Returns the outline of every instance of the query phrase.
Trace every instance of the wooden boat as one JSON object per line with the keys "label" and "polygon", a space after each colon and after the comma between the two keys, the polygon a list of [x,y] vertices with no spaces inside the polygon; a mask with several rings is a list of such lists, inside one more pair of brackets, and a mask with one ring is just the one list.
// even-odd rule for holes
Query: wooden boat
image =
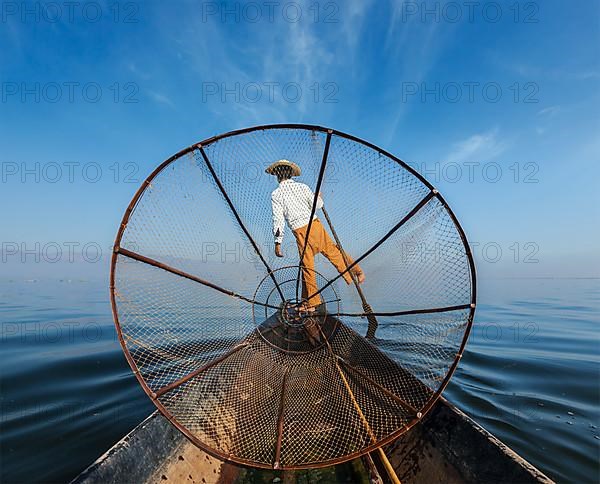
{"label": "wooden boat", "polygon": [[[111,267],[111,301],[118,335],[127,359],[142,386],[164,417],[154,413],[74,481],[79,482],[294,482],[357,482],[380,479],[382,465],[405,482],[546,482],[551,481],[446,401],[437,402],[463,353],[476,308],[475,264],[463,230],[443,197],[426,179],[398,158],[358,138],[318,126],[290,124],[253,127],[207,139],[184,150],[162,163],[138,190],[125,213],[116,238]],[[238,165],[272,164],[278,152],[303,161],[307,169],[321,161],[315,191],[320,191],[331,146],[347,167],[340,185],[366,188],[356,196],[369,198],[376,189],[387,198],[389,218],[369,217],[352,209],[342,188],[327,196],[330,207],[344,207],[338,213],[348,235],[379,239],[350,264],[327,212],[322,211],[348,270],[385,244],[385,256],[376,263],[380,287],[387,285],[379,300],[411,302],[401,311],[374,313],[356,279],[354,283],[360,302],[353,313],[339,313],[340,297],[333,287],[340,274],[328,281],[321,274],[318,293],[325,303],[314,312],[299,308],[300,266],[270,267],[252,234],[263,234],[264,223],[261,205],[245,201],[268,200],[266,185],[250,184],[229,175],[233,152]],[[197,252],[181,247],[204,240],[229,240],[231,227],[242,231],[266,269],[252,299],[234,291],[242,267],[203,264],[202,278],[179,267],[182,257],[190,260],[181,267],[198,268]],[[402,260],[403,269],[390,262],[401,260],[400,244],[409,241],[443,248],[450,256],[442,261]],[[230,297],[252,304],[252,327],[244,320],[235,331],[213,322],[220,312],[228,313]],[[204,213],[211,196],[225,201],[222,219],[231,219],[232,226],[188,214]],[[226,296],[226,304],[187,288],[192,283]],[[205,174],[216,189],[196,197]],[[141,248],[139,254],[121,245],[125,242]],[[209,306],[214,314],[207,319],[199,314]],[[247,314],[235,312],[230,321],[241,321]],[[308,220],[317,213],[315,196]],[[178,248],[165,258],[165,247]],[[368,329],[356,321],[366,316]],[[185,214],[172,220],[173,209]],[[411,279],[408,291],[403,290],[406,277]],[[380,231],[385,224],[394,225],[388,232]],[[376,316],[386,318],[380,329]],[[385,444],[385,454],[373,452]],[[238,213],[236,200],[246,208]],[[222,314],[225,323],[231,315]]]}
{"label": "wooden boat", "polygon": [[[321,482],[369,482],[369,467],[363,458],[328,468],[286,472],[253,469],[222,461],[204,452],[191,443],[159,413],[155,412],[110,449],[71,482],[75,484],[116,483],[204,483],[259,482]],[[493,483],[500,482],[523,483],[552,483],[553,481],[442,397],[424,420],[393,443],[384,448],[402,483]]]}

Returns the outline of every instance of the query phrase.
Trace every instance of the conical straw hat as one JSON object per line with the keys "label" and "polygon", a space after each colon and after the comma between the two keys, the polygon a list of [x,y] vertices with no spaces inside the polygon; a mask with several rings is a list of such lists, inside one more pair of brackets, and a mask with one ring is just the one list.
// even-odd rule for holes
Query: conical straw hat
{"label": "conical straw hat", "polygon": [[301,170],[299,166],[295,163],[284,159],[282,159],[276,162],[275,162],[268,167],[265,171],[268,174],[277,175],[281,172],[279,170],[283,167],[287,167],[291,168],[292,172],[292,176],[301,176]]}

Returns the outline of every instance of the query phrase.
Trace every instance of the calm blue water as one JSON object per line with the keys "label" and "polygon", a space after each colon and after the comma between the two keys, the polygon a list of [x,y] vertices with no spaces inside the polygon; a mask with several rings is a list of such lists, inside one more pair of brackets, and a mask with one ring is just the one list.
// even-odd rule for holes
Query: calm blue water
{"label": "calm blue water", "polygon": [[[464,357],[445,395],[450,400],[552,478],[562,482],[598,482],[600,475],[600,340],[599,336],[600,280],[556,279],[506,279],[481,282],[476,323]],[[81,471],[153,410],[153,406],[138,385],[125,361],[114,332],[106,282],[43,280],[32,282],[0,280],[0,350],[2,355],[1,384],[0,482],[66,482]]]}

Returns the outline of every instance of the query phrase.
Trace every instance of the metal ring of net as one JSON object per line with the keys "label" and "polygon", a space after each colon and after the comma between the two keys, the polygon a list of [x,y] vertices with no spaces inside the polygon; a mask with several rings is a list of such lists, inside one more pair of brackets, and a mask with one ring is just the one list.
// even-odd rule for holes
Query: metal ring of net
{"label": "metal ring of net", "polygon": [[[317,126],[277,125],[248,128],[214,137],[183,150],[160,165],[141,186],[126,211],[116,239],[111,268],[111,303],[120,343],[138,381],[160,411],[197,446],[218,457],[254,467],[292,469],[326,466],[355,458],[388,443],[410,429],[429,411],[448,383],[463,352],[472,324],[475,308],[475,267],[464,232],[445,200],[421,175],[391,154],[355,137]],[[315,313],[299,312],[300,250],[288,230],[283,243],[284,258],[274,257],[271,194],[278,182],[264,173],[266,167],[278,159],[292,160],[302,168],[300,180],[322,196],[326,211],[311,210],[344,256],[345,274],[320,255],[315,257],[316,280],[323,303]],[[367,280],[359,286],[351,269],[359,265]]]}

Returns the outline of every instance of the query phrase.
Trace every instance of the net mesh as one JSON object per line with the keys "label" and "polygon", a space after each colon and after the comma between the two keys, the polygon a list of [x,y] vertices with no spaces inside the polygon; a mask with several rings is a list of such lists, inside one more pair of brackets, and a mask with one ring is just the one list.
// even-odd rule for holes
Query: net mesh
{"label": "net mesh", "polygon": [[[356,457],[401,435],[423,416],[443,390],[461,354],[472,323],[475,294],[473,262],[461,228],[442,197],[420,176],[396,159],[362,141],[319,127],[258,127],[215,138],[183,152],[157,169],[147,180],[130,205],[117,238],[111,281],[115,320],[124,351],[139,381],[160,410],[197,445],[223,458],[259,467],[297,468],[326,465]],[[305,227],[302,237],[283,226],[282,258],[274,254],[274,191],[278,186],[276,177],[264,174],[267,167],[281,158],[297,163],[303,173],[278,195],[298,203],[284,214],[289,223]]]}

